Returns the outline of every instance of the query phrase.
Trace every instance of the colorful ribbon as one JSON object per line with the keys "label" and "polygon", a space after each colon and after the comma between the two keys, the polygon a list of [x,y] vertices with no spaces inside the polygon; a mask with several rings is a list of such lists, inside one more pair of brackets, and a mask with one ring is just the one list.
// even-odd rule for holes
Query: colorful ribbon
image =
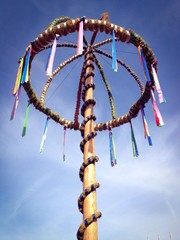
{"label": "colorful ribbon", "polygon": [[130,120],[131,134],[131,139],[132,143],[133,155],[134,157],[138,157],[139,155],[136,141],[133,129],[132,123]]}
{"label": "colorful ribbon", "polygon": [[24,62],[23,71],[22,73],[21,84],[23,84],[29,81],[29,61],[30,63],[29,59],[30,61],[31,49],[32,47],[30,46],[25,57]]}
{"label": "colorful ribbon", "polygon": [[[151,98],[154,112],[155,119],[157,126],[163,126],[164,124],[162,117],[157,105],[152,87],[150,87]],[[151,80],[148,69],[146,61],[143,53],[143,49],[139,46],[138,47],[138,51],[140,58],[143,68],[145,75],[146,80],[148,81],[151,86]],[[159,94],[160,92],[160,100],[162,100],[162,93],[160,90]],[[158,87],[158,91],[160,86],[160,84]],[[156,79],[156,76],[155,77]]]}
{"label": "colorful ribbon", "polygon": [[153,89],[150,89],[151,93],[151,98],[153,107],[154,113],[156,124],[158,126],[163,126],[164,124],[161,114],[158,108],[156,100],[154,94]]}
{"label": "colorful ribbon", "polygon": [[64,126],[64,133],[63,146],[63,160],[64,162],[66,158],[65,153],[65,149],[66,135],[66,126]]}
{"label": "colorful ribbon", "polygon": [[115,40],[115,34],[113,29],[112,34],[112,68],[116,73],[118,70],[118,66],[116,53]]}
{"label": "colorful ribbon", "polygon": [[47,133],[48,122],[50,118],[48,117],[47,117],[45,125],[42,139],[40,147],[40,153],[43,153],[44,147],[45,142]]}
{"label": "colorful ribbon", "polygon": [[21,83],[21,80],[23,68],[24,58],[22,58],[19,60],[19,64],[18,71],[16,77],[16,79],[12,94],[15,95],[17,94],[15,93],[17,93]]}
{"label": "colorful ribbon", "polygon": [[21,90],[21,86],[20,86],[17,91],[15,95],[15,99],[13,107],[11,114],[10,120],[13,120],[15,116],[19,101],[19,98]]}
{"label": "colorful ribbon", "polygon": [[48,61],[46,67],[46,74],[47,76],[51,76],[52,74],[53,65],[56,51],[56,49],[57,43],[56,36],[53,42],[52,49],[51,47],[50,53],[48,59]]}
{"label": "colorful ribbon", "polygon": [[23,127],[22,136],[23,138],[26,134],[27,124],[29,113],[30,105],[30,101],[27,106],[26,111],[24,122]]}
{"label": "colorful ribbon", "polygon": [[79,23],[79,25],[78,38],[77,45],[76,54],[78,55],[83,53],[83,29],[84,21],[85,17],[81,18],[81,19]]}
{"label": "colorful ribbon", "polygon": [[146,139],[147,137],[149,145],[152,146],[152,142],[149,131],[148,126],[146,119],[145,112],[144,110],[145,106],[141,106],[141,111],[143,123],[144,129],[144,134]]}
{"label": "colorful ribbon", "polygon": [[147,65],[144,55],[143,50],[139,44],[138,49],[138,51],[141,63],[143,67],[143,72],[144,70],[145,77],[148,82],[151,82],[151,80],[147,66]]}
{"label": "colorful ribbon", "polygon": [[165,97],[164,99],[163,95],[160,85],[157,75],[157,74],[153,66],[153,64],[151,64],[151,68],[154,81],[158,96],[159,102],[160,103],[166,102]]}
{"label": "colorful ribbon", "polygon": [[114,139],[111,128],[109,128],[109,137],[110,151],[110,160],[112,168],[115,164],[117,164],[116,154],[115,147]]}

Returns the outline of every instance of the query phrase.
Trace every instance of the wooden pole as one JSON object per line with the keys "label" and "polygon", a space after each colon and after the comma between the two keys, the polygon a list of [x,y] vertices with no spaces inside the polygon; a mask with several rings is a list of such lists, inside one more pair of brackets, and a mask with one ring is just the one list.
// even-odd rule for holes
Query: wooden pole
{"label": "wooden pole", "polygon": [[[92,215],[96,211],[97,205],[96,195],[96,191],[93,191],[85,198],[83,208],[83,218],[84,220]],[[84,173],[83,188],[84,190],[92,184],[96,183],[96,179],[95,164],[94,165],[93,163],[88,165],[85,169]],[[95,221],[86,228],[84,235],[84,239],[82,240],[97,240],[98,238],[97,221]],[[95,155],[94,152],[94,138],[91,138],[84,146],[84,161],[88,158]],[[89,120],[86,124],[84,130],[84,137],[87,137],[87,135],[94,131],[94,120]],[[91,104],[86,107],[84,115],[84,119],[86,117],[94,114],[93,104]],[[90,88],[86,91],[85,98],[85,102],[89,99],[93,99],[93,90],[94,89]],[[89,76],[85,81],[85,85],[90,84],[88,83],[93,83],[93,76]],[[88,58],[92,57],[92,53],[87,53],[87,54],[86,58],[89,59],[86,63],[87,64],[91,64],[93,60]],[[93,71],[92,67],[91,66],[86,69],[86,74],[87,74]]]}

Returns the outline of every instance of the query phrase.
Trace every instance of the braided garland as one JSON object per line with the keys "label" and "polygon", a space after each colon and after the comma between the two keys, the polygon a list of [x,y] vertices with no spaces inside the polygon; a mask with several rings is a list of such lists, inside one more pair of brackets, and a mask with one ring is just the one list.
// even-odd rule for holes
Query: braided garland
{"label": "braided garland", "polygon": [[[86,93],[89,88],[95,89],[95,84],[93,83],[87,83],[86,85],[86,79],[90,76],[94,76],[94,72],[92,71],[87,74],[84,75],[83,80],[83,85],[82,98],[84,102],[84,103],[81,108],[81,114],[84,118],[84,114],[86,109],[90,104],[95,105],[96,103],[95,99],[89,99],[85,101],[85,97]],[[83,153],[84,151],[84,147],[85,143],[86,143],[97,135],[97,132],[92,132],[86,136],[84,137],[84,129],[86,124],[91,120],[95,121],[96,119],[95,115],[88,115],[90,116],[86,116],[81,124],[80,129],[82,138],[83,136],[84,138],[83,139],[80,144],[80,148]],[[83,240],[84,233],[87,227],[92,223],[96,221],[97,221],[97,219],[101,217],[101,213],[99,212],[95,212],[89,217],[83,221],[78,230],[77,235],[78,240]],[[78,207],[80,212],[83,213],[83,204],[85,199],[91,192],[96,191],[97,187],[98,189],[100,185],[97,181],[86,188],[81,194],[78,199]],[[91,164],[94,164],[100,159],[96,156],[92,156],[88,158],[82,163],[82,164],[79,171],[79,175],[82,182],[83,182],[84,175],[84,171],[87,166]],[[89,59],[94,60],[94,58],[88,57],[87,58],[89,52],[91,51],[88,51],[85,56],[85,60],[84,69],[86,73],[87,68],[91,67],[93,71],[94,67],[93,63],[89,64],[87,64],[87,63]]]}
{"label": "braided garland", "polygon": [[49,28],[57,25],[63,22],[67,22],[66,21],[71,19],[67,16],[63,16],[56,18],[52,21],[48,27]]}
{"label": "braided garland", "polygon": [[96,221],[98,221],[96,220],[102,216],[103,215],[99,212],[95,212],[94,214],[83,221],[78,230],[77,235],[77,239],[79,240],[83,240],[84,233],[87,227],[92,223]]}
{"label": "braided garland", "polygon": [[83,66],[81,73],[79,83],[77,95],[76,105],[74,117],[74,122],[77,123],[78,123],[79,110],[80,110],[81,99],[82,87],[82,81],[84,73],[84,68]]}
{"label": "braided garland", "polygon": [[99,158],[96,156],[92,156],[88,158],[87,158],[82,164],[79,171],[79,176],[82,182],[83,182],[84,171],[87,166],[92,163],[94,164],[94,163],[99,161]]}
{"label": "braided garland", "polygon": [[113,97],[110,86],[108,82],[106,77],[105,76],[103,69],[95,54],[93,54],[95,61],[96,64],[99,70],[101,75],[107,91],[109,99],[111,110],[112,115],[112,119],[116,119],[116,111]]}
{"label": "braided garland", "polygon": [[[106,130],[110,127],[114,128],[129,122],[130,120],[131,119],[136,117],[138,113],[140,108],[147,103],[150,98],[150,87],[148,83],[146,83],[145,89],[142,95],[138,100],[137,102],[132,105],[128,113],[124,115],[110,121],[103,123],[99,123],[94,126],[95,131],[101,131]],[[75,123],[64,118],[50,109],[44,106],[40,101],[36,95],[31,85],[30,81],[24,84],[23,85],[23,86],[28,96],[29,100],[29,102],[33,104],[35,108],[48,116],[56,122],[62,125],[66,125],[67,128],[76,130],[80,130],[80,127],[79,123],[75,124]]]}

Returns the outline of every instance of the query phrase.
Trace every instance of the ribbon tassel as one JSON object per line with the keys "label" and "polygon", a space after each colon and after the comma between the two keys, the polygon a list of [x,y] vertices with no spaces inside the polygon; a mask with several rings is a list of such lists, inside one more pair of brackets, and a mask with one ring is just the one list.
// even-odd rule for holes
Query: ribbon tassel
{"label": "ribbon tassel", "polygon": [[22,58],[19,60],[19,64],[18,71],[16,77],[16,79],[12,94],[15,96],[19,89],[21,82],[22,73],[23,69],[24,58]]}
{"label": "ribbon tassel", "polygon": [[83,53],[83,29],[84,21],[85,17],[84,17],[80,19],[79,25],[78,38],[77,45],[76,54],[78,55]]}
{"label": "ribbon tassel", "polygon": [[30,105],[30,101],[27,106],[26,111],[24,122],[23,127],[22,136],[23,138],[26,134],[27,124],[29,113]]}
{"label": "ribbon tassel", "polygon": [[23,71],[22,73],[21,84],[23,84],[29,81],[29,64],[30,60],[31,50],[32,47],[30,46],[25,57],[24,62]]}
{"label": "ribbon tassel", "polygon": [[151,80],[149,73],[149,69],[148,71],[146,60],[144,56],[143,50],[139,44],[138,49],[138,51],[140,59],[143,69],[146,80],[147,80],[150,84]]}
{"label": "ribbon tassel", "polygon": [[57,41],[56,36],[53,42],[52,48],[51,48],[47,63],[46,68],[46,74],[47,76],[51,76],[52,74],[53,65],[56,51]]}
{"label": "ribbon tassel", "polygon": [[15,99],[13,107],[11,114],[10,120],[13,120],[15,116],[19,101],[19,98],[21,90],[21,86],[20,86],[15,95]]}
{"label": "ribbon tassel", "polygon": [[131,139],[132,143],[133,155],[134,157],[138,157],[139,155],[139,154],[136,141],[133,129],[132,123],[130,120],[131,134]]}
{"label": "ribbon tassel", "polygon": [[143,123],[144,129],[145,140],[147,137],[149,145],[152,146],[152,142],[149,131],[148,126],[146,119],[145,112],[144,110],[145,106],[141,106],[141,111]]}
{"label": "ribbon tassel", "polygon": [[112,167],[117,164],[116,154],[115,147],[114,139],[111,128],[109,128],[109,137],[110,151],[110,159],[111,165]]}
{"label": "ribbon tassel", "polygon": [[43,134],[43,135],[40,147],[40,153],[43,153],[44,149],[45,140],[46,140],[47,131],[48,123],[50,118],[48,117],[47,117],[44,129]]}
{"label": "ribbon tassel", "polygon": [[116,73],[118,70],[117,55],[116,54],[115,39],[115,34],[113,29],[112,34],[112,68]]}
{"label": "ribbon tassel", "polygon": [[160,85],[157,75],[157,74],[153,66],[153,64],[151,64],[151,68],[154,81],[158,96],[159,102],[160,103],[166,102],[165,98],[164,98]]}
{"label": "ribbon tassel", "polygon": [[150,89],[151,93],[151,98],[153,107],[154,113],[156,124],[158,126],[163,126],[164,124],[161,114],[158,108],[157,103],[155,98],[154,93],[152,89]]}
{"label": "ribbon tassel", "polygon": [[[151,98],[154,112],[154,114],[157,126],[163,126],[164,124],[162,117],[157,105],[154,94],[152,87],[150,89],[151,94]],[[142,50],[141,46],[138,46],[138,51],[140,58],[143,68],[145,76],[145,77],[149,84],[151,84],[151,80],[148,69],[146,61],[143,53],[143,48]],[[161,99],[162,97],[162,93],[160,90],[160,100],[163,100]],[[156,74],[155,70],[154,71]],[[156,78],[155,80],[157,80]]]}
{"label": "ribbon tassel", "polygon": [[63,161],[65,161],[66,157],[65,153],[65,149],[66,137],[66,126],[64,126],[64,132],[63,145]]}

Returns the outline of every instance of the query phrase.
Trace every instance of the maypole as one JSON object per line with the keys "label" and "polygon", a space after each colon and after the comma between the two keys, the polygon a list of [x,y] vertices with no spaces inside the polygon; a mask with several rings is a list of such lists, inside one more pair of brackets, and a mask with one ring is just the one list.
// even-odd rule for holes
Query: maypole
{"label": "maypole", "polygon": [[[131,30],[127,30],[117,25],[110,23],[108,19],[108,13],[104,13],[100,20],[96,19],[86,19],[85,17],[74,19],[67,17],[61,17],[54,20],[43,33],[42,33],[32,42],[28,46],[23,57],[19,61],[19,67],[13,93],[15,100],[11,116],[11,120],[14,118],[18,104],[21,87],[23,86],[28,96],[28,102],[22,136],[26,135],[27,122],[30,105],[34,105],[35,108],[47,116],[40,150],[42,153],[47,132],[48,123],[51,119],[64,127],[64,136],[66,129],[73,129],[80,132],[83,139],[80,144],[80,148],[83,154],[83,162],[80,168],[79,177],[83,184],[83,190],[78,199],[78,206],[79,210],[83,215],[83,220],[77,232],[77,240],[98,240],[98,231],[97,220],[101,217],[101,213],[97,209],[96,189],[101,185],[96,180],[96,171],[95,164],[99,159],[95,154],[95,137],[98,131],[109,130],[110,155],[111,167],[117,163],[114,140],[112,129],[129,122],[130,127],[133,152],[134,157],[139,155],[132,123],[132,119],[137,117],[139,110],[142,116],[145,138],[147,138],[149,145],[152,145],[144,109],[146,103],[151,99],[156,122],[157,126],[161,126],[164,124],[154,94],[156,89],[160,103],[164,101],[163,96],[157,76],[157,62],[155,56],[149,46],[141,36]],[[77,101],[75,110],[74,121],[65,119],[51,109],[45,106],[46,95],[50,85],[56,75],[65,67],[80,57],[84,57],[84,61],[80,75],[79,86],[77,94]],[[129,109],[127,113],[117,118],[116,113],[115,105],[111,89],[102,66],[96,55],[100,54],[112,60],[112,70],[118,72],[118,65],[124,67],[134,79],[140,88],[140,97]],[[96,66],[99,71],[108,94],[112,117],[109,121],[102,123],[95,123],[94,107],[96,102],[92,95],[95,88],[94,77],[95,75],[93,70]],[[48,78],[45,84],[40,97],[37,97],[30,80],[30,71],[33,60],[38,53],[50,48],[51,49],[46,70],[46,74]],[[141,81],[134,71],[124,62],[119,59],[116,54],[116,48],[115,44],[119,41],[125,43],[132,44],[137,48],[144,73],[146,82],[145,84]],[[76,48],[76,54],[64,61],[53,71],[53,64],[57,47],[62,48]],[[78,31],[78,39],[77,44],[69,43],[59,43],[58,39],[72,33]],[[97,34],[103,32],[112,37],[101,42],[95,43]],[[112,55],[100,49],[103,45],[112,43]],[[84,31],[93,31],[89,44],[83,31]],[[83,119],[81,124],[78,120],[80,105]],[[81,107],[81,97],[84,102]],[[65,160],[64,152],[63,154],[63,160]]]}
{"label": "maypole", "polygon": [[[84,119],[86,122],[84,128],[84,139],[88,138],[88,140],[84,145],[84,162],[86,162],[86,160],[95,156],[94,141],[94,118],[90,116],[94,116],[94,111],[93,107],[95,102],[94,103],[93,94],[93,89],[94,88],[90,87],[86,90],[84,99],[85,109],[82,113],[84,115]],[[95,163],[91,163],[85,168],[84,173],[83,182],[83,186],[84,192],[90,186],[94,187],[94,190],[88,194],[86,198],[84,199],[83,208],[83,219],[86,220],[96,212],[96,206],[97,204],[95,186],[96,180]],[[89,86],[93,86],[93,58],[92,53],[90,53],[91,48],[87,48],[87,52],[85,55],[85,72],[84,87]],[[88,226],[86,232],[85,230],[84,239],[90,240],[90,239],[94,240],[98,239],[97,228],[97,221],[95,221],[90,225]],[[90,119],[87,122],[86,119]]]}

